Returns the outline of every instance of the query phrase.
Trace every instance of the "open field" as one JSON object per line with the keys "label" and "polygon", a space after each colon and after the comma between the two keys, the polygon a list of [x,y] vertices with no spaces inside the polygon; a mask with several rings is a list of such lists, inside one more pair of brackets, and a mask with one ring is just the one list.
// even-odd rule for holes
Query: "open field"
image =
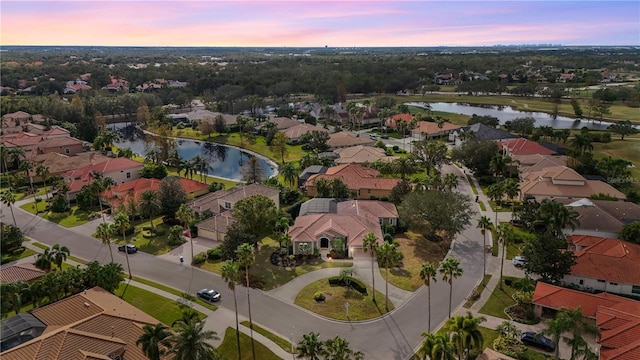
{"label": "open field", "polygon": [[630,168],[632,178],[631,180],[637,191],[640,191],[640,136],[626,137],[624,141],[620,140],[619,136],[613,134],[612,136],[614,140],[609,143],[594,143],[593,153],[595,158],[599,160],[603,159],[609,156],[613,158],[621,158],[633,163],[633,167]]}

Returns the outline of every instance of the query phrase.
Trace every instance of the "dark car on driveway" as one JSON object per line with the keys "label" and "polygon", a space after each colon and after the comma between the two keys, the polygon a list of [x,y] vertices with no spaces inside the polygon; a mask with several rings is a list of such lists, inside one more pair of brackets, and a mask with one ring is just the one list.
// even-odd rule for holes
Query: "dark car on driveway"
{"label": "dark car on driveway", "polygon": [[126,244],[128,245],[119,245],[118,248],[119,251],[123,251],[124,252],[126,247],[126,249],[127,253],[132,254],[132,253],[136,253],[138,250],[136,246],[131,244]]}
{"label": "dark car on driveway", "polygon": [[209,302],[215,302],[220,301],[221,297],[219,293],[214,290],[210,289],[202,289],[198,291],[197,292],[197,297]]}
{"label": "dark car on driveway", "polygon": [[556,343],[550,339],[541,334],[533,332],[524,332],[521,336],[521,342],[526,345],[538,348],[548,352],[553,352],[556,348]]}

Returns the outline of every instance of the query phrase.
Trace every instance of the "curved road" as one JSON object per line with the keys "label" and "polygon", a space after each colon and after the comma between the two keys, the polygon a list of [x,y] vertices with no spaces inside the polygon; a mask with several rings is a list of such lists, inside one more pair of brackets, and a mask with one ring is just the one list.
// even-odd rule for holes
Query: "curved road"
{"label": "curved road", "polygon": [[[344,323],[322,318],[295,305],[286,303],[259,290],[251,289],[252,316],[256,323],[265,325],[288,339],[292,333],[294,341],[299,341],[302,335],[312,331],[319,332],[322,339],[338,335],[349,340],[352,349],[363,351],[366,359],[401,360],[409,358],[421,342],[421,333],[427,330],[427,290],[422,286],[411,298],[388,315],[372,321]],[[231,299],[232,295],[220,277],[213,273],[167,261],[145,253],[139,253],[130,256],[132,274],[194,294],[197,289],[207,287],[220,291],[223,299]],[[72,249],[72,255],[86,260],[96,260],[102,263],[109,262],[109,250],[97,240],[62,227],[14,207],[16,221],[26,235],[40,242],[50,245],[58,243]],[[464,271],[463,276],[453,281],[453,311],[465,298],[482,277],[482,238],[475,226],[477,219],[473,218],[471,225],[455,239],[450,254],[460,260]],[[449,285],[440,280],[431,287],[432,299],[432,328],[436,328],[448,316]],[[248,315],[244,290],[238,294],[239,310],[244,316]],[[459,170],[452,167],[460,177],[460,190],[465,193],[471,193],[468,183]],[[126,267],[125,254],[115,251],[114,260]],[[12,223],[11,214],[3,205],[2,217],[4,222]],[[233,311],[233,303],[223,301],[220,305]],[[213,315],[209,321],[216,321]]]}

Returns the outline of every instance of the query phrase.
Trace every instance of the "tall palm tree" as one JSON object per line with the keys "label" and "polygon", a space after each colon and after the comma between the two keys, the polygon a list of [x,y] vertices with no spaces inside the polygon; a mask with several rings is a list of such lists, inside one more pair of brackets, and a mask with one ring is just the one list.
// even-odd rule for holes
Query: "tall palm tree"
{"label": "tall palm tree", "polygon": [[120,232],[122,234],[125,246],[125,251],[124,251],[126,259],[129,277],[130,280],[132,277],[128,254],[126,235],[126,230],[131,226],[129,222],[128,216],[123,212],[117,214],[114,220],[114,225]]}
{"label": "tall palm tree", "polygon": [[543,329],[542,333],[551,337],[552,340],[556,343],[555,358],[556,360],[560,360],[559,351],[559,343],[563,333],[567,332],[569,329],[569,325],[564,317],[556,316],[556,318],[547,320],[547,328]]}
{"label": "tall palm tree", "polygon": [[449,307],[449,318],[451,317],[452,287],[452,283],[453,279],[462,276],[463,272],[459,261],[455,258],[447,257],[440,265],[439,272],[442,276],[443,280],[448,282],[450,286]]}
{"label": "tall palm tree", "polygon": [[424,284],[428,290],[428,331],[431,331],[431,299],[430,292],[431,288],[430,287],[431,281],[437,282],[437,270],[433,263],[426,262],[422,264],[419,276],[421,280],[423,280]]}
{"label": "tall palm tree", "polygon": [[159,196],[157,192],[152,190],[145,190],[140,196],[139,203],[138,205],[141,213],[144,217],[145,215],[149,218],[150,224],[152,229],[155,229],[153,222],[153,217],[161,211],[162,205],[160,201]]}
{"label": "tall palm tree", "polygon": [[44,249],[43,253],[38,254],[38,255],[34,264],[39,269],[47,271],[51,270],[52,265],[54,261],[52,256],[51,253],[51,249],[49,248],[45,248],[47,249]]}
{"label": "tall palm tree", "polygon": [[234,298],[235,313],[236,329],[236,336],[238,352],[238,359],[240,360],[242,357],[241,353],[240,338],[239,326],[238,311],[237,301],[235,289],[236,282],[238,281],[240,274],[239,266],[238,263],[228,260],[223,263],[221,270],[221,275],[223,279],[227,284],[228,288],[232,291]]}
{"label": "tall palm tree", "polygon": [[0,198],[3,204],[9,207],[15,227],[17,227],[17,223],[14,214],[13,210],[13,206],[15,203],[15,197],[10,189],[0,194]]}
{"label": "tall palm tree", "polygon": [[324,344],[318,338],[318,333],[311,332],[308,334],[303,335],[303,339],[297,344],[297,358],[307,358],[310,360],[320,360],[320,355],[324,353]]}
{"label": "tall palm tree", "polygon": [[422,343],[418,352],[423,360],[429,359],[430,360],[454,360],[455,352],[453,344],[449,341],[448,334],[444,333],[434,333],[424,332],[420,335],[425,338]]}
{"label": "tall palm tree", "polygon": [[136,341],[136,345],[141,347],[143,352],[148,359],[153,360],[160,360],[164,352],[161,348],[161,345],[166,345],[166,340],[171,334],[167,326],[161,323],[159,323],[153,326],[146,324],[142,327],[144,332]]}
{"label": "tall palm tree", "polygon": [[448,319],[445,325],[445,329],[449,332],[451,340],[457,350],[459,360],[463,359],[466,356],[473,350],[481,350],[482,348],[484,338],[479,328],[480,324],[487,319],[483,317],[474,318],[469,310],[465,316],[457,315]]}
{"label": "tall palm tree", "polygon": [[172,344],[172,350],[175,354],[174,360],[210,360],[214,357],[215,349],[208,341],[213,339],[217,339],[217,334],[213,331],[204,330],[204,326],[205,322],[199,319],[195,316],[187,319],[181,319],[173,323],[175,332],[168,339]]}
{"label": "tall palm tree", "polygon": [[204,178],[204,176],[207,171],[208,166],[208,162],[203,158],[199,155],[197,155],[191,159],[191,163],[193,164],[193,167],[196,172],[200,173],[200,176],[201,182]]}
{"label": "tall palm tree", "polygon": [[253,359],[255,360],[255,348],[253,334],[253,327],[251,311],[250,296],[249,267],[254,264],[255,260],[255,256],[254,249],[251,244],[246,243],[242,243],[236,250],[236,254],[238,258],[238,262],[245,270],[245,277],[247,293],[248,310],[250,326],[250,331],[252,346]]}
{"label": "tall palm tree", "polygon": [[[184,225],[184,231],[191,230],[189,228],[192,221],[195,219],[196,215],[194,211],[189,206],[185,204],[181,204],[176,213],[176,218],[180,220]],[[192,237],[190,231],[189,232],[189,237],[191,249],[191,256],[192,262],[194,257],[193,242]]]}
{"label": "tall palm tree", "polygon": [[480,228],[483,236],[483,250],[482,248],[483,254],[483,276],[486,275],[486,256],[485,252],[486,246],[486,231],[492,228],[492,223],[489,218],[490,217],[484,216],[482,216],[478,221],[477,228]]}
{"label": "tall palm tree", "polygon": [[96,238],[100,239],[103,245],[107,245],[110,252],[111,262],[114,263],[111,243],[112,235],[115,231],[115,228],[113,224],[105,223],[104,222],[99,224],[94,235]]}
{"label": "tall palm tree", "polygon": [[298,177],[298,169],[293,163],[289,162],[285,163],[281,166],[279,170],[282,175],[284,179],[291,187],[295,187]]}
{"label": "tall palm tree", "polygon": [[446,190],[450,192],[454,190],[453,189],[457,188],[459,181],[457,175],[453,173],[448,173],[447,175],[446,173],[442,180],[443,186]]}
{"label": "tall palm tree", "polygon": [[[47,185],[46,182],[50,174],[49,169],[48,167],[42,164],[41,164],[36,167],[36,175],[42,178],[45,187],[45,189]],[[45,195],[47,199],[47,202],[49,199],[48,194],[49,190],[45,190]]]}
{"label": "tall palm tree", "polygon": [[414,163],[412,158],[408,157],[401,157],[393,161],[392,165],[396,173],[399,173],[402,179],[405,179],[408,174],[414,173],[415,169]]}
{"label": "tall palm tree", "polygon": [[385,241],[382,245],[378,246],[376,253],[377,253],[378,260],[379,264],[385,268],[386,275],[385,280],[385,307],[386,311],[389,311],[388,304],[388,275],[389,267],[394,266],[399,260],[400,254],[394,244]]}
{"label": "tall palm tree", "polygon": [[353,355],[353,351],[349,347],[349,342],[345,339],[337,336],[324,342],[324,353],[327,360],[345,360],[350,359]]}
{"label": "tall palm tree", "polygon": [[554,200],[544,199],[541,203],[537,213],[537,218],[534,222],[534,227],[538,229],[544,228],[547,231],[557,236],[561,234],[563,229],[569,227],[573,230],[580,224],[578,218],[579,214],[575,211]]}
{"label": "tall palm tree", "polygon": [[500,277],[499,288],[502,289],[503,277],[503,273],[504,261],[506,257],[506,250],[509,245],[513,244],[515,237],[515,232],[513,228],[510,224],[506,223],[501,223],[496,230],[498,241],[502,246],[502,255],[501,262]]}
{"label": "tall palm tree", "polygon": [[581,155],[587,152],[591,152],[594,147],[591,139],[589,135],[580,133],[575,135],[571,142],[574,149],[579,155]]}
{"label": "tall palm tree", "polygon": [[572,334],[571,338],[564,337],[565,342],[571,346],[571,355],[570,360],[575,360],[581,350],[581,347],[586,344],[582,336],[586,334],[589,335],[599,335],[599,330],[597,326],[585,318],[580,307],[570,309],[562,309],[557,316],[567,325],[568,331]]}
{"label": "tall palm tree", "polygon": [[363,241],[363,250],[370,253],[371,261],[372,285],[373,290],[372,293],[373,302],[376,303],[375,292],[375,278],[374,267],[375,263],[374,258],[378,245],[378,238],[371,231],[364,236]]}
{"label": "tall palm tree", "polygon": [[65,246],[61,246],[60,244],[53,244],[52,248],[50,253],[54,263],[55,263],[58,269],[58,270],[62,270],[62,264],[67,258],[70,254],[70,253],[69,249]]}

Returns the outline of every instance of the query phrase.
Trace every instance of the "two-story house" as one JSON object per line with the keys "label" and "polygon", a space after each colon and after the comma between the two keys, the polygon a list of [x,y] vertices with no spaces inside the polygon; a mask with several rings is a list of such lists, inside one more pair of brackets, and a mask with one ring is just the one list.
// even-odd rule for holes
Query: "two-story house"
{"label": "two-story house", "polygon": [[315,182],[320,179],[324,179],[330,181],[337,178],[347,185],[348,189],[352,192],[352,197],[356,199],[377,199],[388,198],[393,188],[403,180],[396,178],[385,178],[379,177],[380,173],[376,170],[357,164],[345,164],[329,168],[325,173],[310,176],[305,183],[304,187],[307,195],[313,197],[317,195],[317,186]]}
{"label": "two-story house", "polygon": [[121,158],[114,158],[95,164],[89,165],[73,170],[67,172],[62,175],[63,179],[68,183],[70,189],[67,195],[70,200],[74,199],[83,186],[91,184],[95,178],[97,173],[101,173],[104,178],[109,177],[117,184],[121,184],[135,180],[140,178],[140,172],[145,164],[138,162],[123,157]]}

